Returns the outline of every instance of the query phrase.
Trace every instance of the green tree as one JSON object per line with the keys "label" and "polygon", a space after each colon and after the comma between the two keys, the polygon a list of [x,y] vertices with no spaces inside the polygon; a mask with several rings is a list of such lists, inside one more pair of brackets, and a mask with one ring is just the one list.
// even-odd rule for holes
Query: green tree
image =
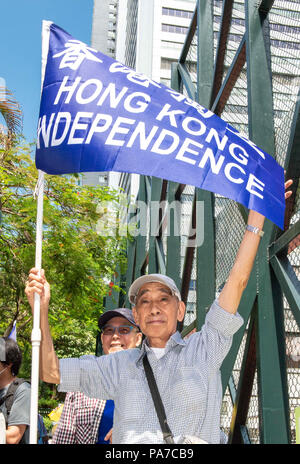
{"label": "green tree", "polygon": [[12,141],[18,132],[19,134],[22,127],[22,120],[23,118],[21,109],[19,104],[14,98],[12,94],[6,87],[0,86],[0,112],[6,124],[7,128],[7,132],[4,137],[2,136],[2,144],[5,142],[6,147]]}
{"label": "green tree", "polygon": [[[55,346],[61,356],[71,356],[95,352],[95,338],[97,330],[97,320],[103,309],[103,299],[111,289],[107,282],[111,280],[117,266],[125,266],[125,237],[105,236],[97,233],[97,223],[103,213],[98,204],[118,201],[117,193],[103,187],[78,187],[78,176],[45,176],[43,249],[42,254],[42,264],[51,287],[51,302],[49,316]],[[23,371],[30,376],[30,365],[31,351],[30,342],[32,315],[24,291],[26,281],[29,269],[34,266],[35,255],[36,202],[34,194],[38,174],[31,156],[32,147],[25,145],[22,139],[16,139],[8,147],[2,133],[0,140],[0,212],[2,216],[0,224],[0,333],[6,335],[10,332],[13,321],[17,319],[17,337],[24,354]]]}

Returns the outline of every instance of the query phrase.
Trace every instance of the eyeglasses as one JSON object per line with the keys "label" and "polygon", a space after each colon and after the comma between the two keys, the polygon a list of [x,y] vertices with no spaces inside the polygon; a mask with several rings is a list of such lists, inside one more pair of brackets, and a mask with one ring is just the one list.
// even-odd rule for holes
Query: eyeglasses
{"label": "eyeglasses", "polygon": [[117,331],[119,335],[127,335],[136,327],[124,325],[116,327],[107,325],[102,330],[102,334],[106,336],[112,336],[116,333],[114,332]]}

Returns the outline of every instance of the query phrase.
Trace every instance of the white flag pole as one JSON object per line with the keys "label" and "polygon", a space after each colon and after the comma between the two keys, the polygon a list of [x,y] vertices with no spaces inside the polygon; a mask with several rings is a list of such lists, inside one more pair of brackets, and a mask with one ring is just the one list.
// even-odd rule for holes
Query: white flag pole
{"label": "white flag pole", "polygon": [[[31,398],[30,421],[30,444],[37,444],[38,405],[39,375],[39,354],[41,338],[40,323],[40,297],[36,292],[34,295],[34,303],[33,326],[31,335],[32,351],[31,378]],[[37,213],[36,236],[36,246],[35,267],[41,271],[42,251],[43,214],[44,175],[43,171],[39,171],[39,175],[37,187],[38,192],[37,203]]]}
{"label": "white flag pole", "polygon": [[[38,411],[38,400],[39,378],[39,354],[41,338],[40,323],[40,296],[35,292],[34,297],[33,326],[31,335],[32,351],[31,380],[31,397],[30,420],[30,444],[37,444]],[[36,245],[35,266],[40,272],[42,261],[42,248],[43,226],[43,207],[44,185],[44,172],[39,170],[38,173],[38,181],[36,189],[37,197],[37,209],[36,232]],[[50,28],[51,22],[47,21],[43,21],[42,30],[42,60],[41,83],[41,88],[43,84],[49,46]]]}

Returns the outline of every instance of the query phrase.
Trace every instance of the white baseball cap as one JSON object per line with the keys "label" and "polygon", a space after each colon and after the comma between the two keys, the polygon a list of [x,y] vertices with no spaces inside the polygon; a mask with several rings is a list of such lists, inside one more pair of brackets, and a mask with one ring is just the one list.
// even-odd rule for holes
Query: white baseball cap
{"label": "white baseball cap", "polygon": [[140,289],[144,284],[152,282],[156,282],[161,283],[169,288],[174,296],[176,296],[181,302],[181,295],[174,281],[169,277],[165,275],[159,274],[148,274],[150,275],[145,275],[138,278],[133,282],[129,289],[128,296],[130,303],[134,305],[135,303],[135,299]]}

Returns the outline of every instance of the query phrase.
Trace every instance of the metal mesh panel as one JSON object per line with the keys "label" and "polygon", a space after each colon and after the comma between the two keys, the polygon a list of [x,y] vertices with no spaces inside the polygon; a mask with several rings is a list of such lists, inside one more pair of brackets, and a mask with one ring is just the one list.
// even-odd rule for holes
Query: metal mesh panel
{"label": "metal mesh panel", "polygon": [[187,56],[184,64],[188,70],[193,83],[196,84],[197,80],[197,47],[198,43],[197,38],[197,27],[196,29],[192,39],[189,47]]}
{"label": "metal mesh panel", "polygon": [[[229,39],[226,47],[225,62],[225,67],[229,67],[240,44],[242,40],[243,36],[245,32],[245,23],[244,2],[240,1],[233,2],[231,25],[230,23]],[[215,50],[217,45],[218,33],[220,28],[222,12],[222,1],[214,1],[214,28]]]}
{"label": "metal mesh panel", "polygon": [[[237,81],[231,93],[223,111],[221,117],[243,134],[248,137],[248,118],[247,95],[247,85],[246,64],[238,77]],[[245,34],[245,21],[244,2],[238,1],[233,2],[232,15],[224,62],[224,71],[223,80],[224,80],[229,69],[232,64],[233,60]],[[219,21],[222,18],[216,14],[215,18]],[[221,4],[223,2],[216,2],[217,4]]]}
{"label": "metal mesh panel", "polygon": [[299,386],[300,378],[300,335],[299,330],[290,312],[285,311],[285,321],[287,329],[286,342],[287,366],[287,375],[288,385],[289,401],[292,442],[295,442],[295,408],[300,406],[300,390]]}
{"label": "metal mesh panel", "polygon": [[228,386],[224,394],[223,399],[221,410],[221,429],[227,436],[228,438],[230,431],[230,427],[231,419],[233,411],[233,406],[231,397]]}
{"label": "metal mesh panel", "polygon": [[[296,436],[295,429],[295,408],[300,406],[300,327],[298,326],[293,314],[285,297],[284,296],[283,301],[285,310],[284,311],[285,338],[286,350],[287,378],[290,414],[291,438],[292,443],[295,443]],[[288,256],[289,261],[292,265],[298,279],[300,274],[300,252],[299,247],[293,250]]]}
{"label": "metal mesh panel", "polygon": [[232,373],[232,379],[234,383],[236,389],[237,389],[240,378],[240,372],[242,364],[245,347],[247,335],[247,333],[245,332],[237,355]]}
{"label": "metal mesh panel", "polygon": [[[215,202],[215,216],[216,238],[215,242],[216,250],[216,289],[218,293],[221,290],[233,265],[235,257],[243,235],[245,227],[245,224],[240,212],[236,203],[223,197],[216,195]],[[231,227],[234,222],[235,227]]]}
{"label": "metal mesh panel", "polygon": [[283,10],[281,1],[275,0],[273,7],[270,12],[269,16],[270,28],[271,54],[271,64],[274,107],[274,122],[276,129],[276,158],[279,163],[283,165],[288,143],[292,119],[297,99],[300,82],[300,6],[299,2],[288,3],[287,1]]}
{"label": "metal mesh panel", "polygon": [[221,115],[222,119],[226,120],[229,124],[239,131],[242,134],[248,137],[248,119],[247,96],[247,81],[245,67],[242,73],[237,80],[235,87],[234,87]]}
{"label": "metal mesh panel", "polygon": [[259,415],[258,394],[257,375],[257,371],[256,371],[254,379],[252,391],[250,401],[248,412],[247,420],[246,424],[251,444],[260,444],[259,425]]}
{"label": "metal mesh panel", "polygon": [[164,258],[166,261],[167,253],[167,240],[169,232],[167,228],[168,227],[163,227],[162,234],[162,242],[163,248]]}
{"label": "metal mesh panel", "polygon": [[[184,266],[185,256],[187,249],[191,244],[189,240],[193,206],[193,202],[195,190],[195,187],[191,186],[185,186],[181,196],[182,211],[181,222],[181,276],[184,271]],[[186,311],[185,315],[184,324],[186,326],[190,325],[196,318],[196,284],[197,272],[195,263],[195,259],[194,259],[192,268],[186,307]]]}

